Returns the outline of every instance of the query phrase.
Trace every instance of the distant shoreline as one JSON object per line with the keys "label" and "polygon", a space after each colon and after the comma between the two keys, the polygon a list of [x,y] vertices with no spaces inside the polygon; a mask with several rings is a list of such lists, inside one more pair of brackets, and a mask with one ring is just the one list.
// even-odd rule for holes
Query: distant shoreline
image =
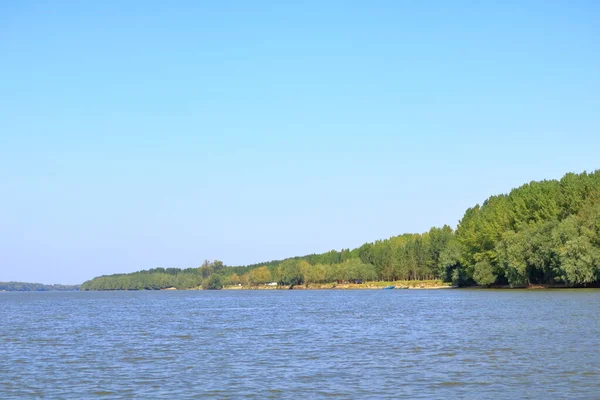
{"label": "distant shoreline", "polygon": [[[302,285],[292,287],[284,286],[269,287],[267,286],[258,286],[254,287],[248,286],[230,286],[224,287],[220,290],[294,290],[381,290],[385,288],[383,287],[354,285],[341,285],[335,286],[329,285],[311,286],[307,287]],[[395,290],[429,290],[452,289],[457,289],[457,286],[431,286],[429,287],[394,287]]]}
{"label": "distant shoreline", "polygon": [[[521,290],[549,290],[572,289],[600,289],[600,287],[595,285],[587,286],[569,286],[557,284],[553,285],[536,285],[511,287],[508,285],[485,287],[481,286],[454,286],[450,285],[432,286],[396,286],[388,289],[401,290],[447,290],[451,289],[470,290],[500,291]],[[384,286],[379,286],[360,284],[341,284],[337,285],[325,284],[320,285],[310,285],[307,287],[304,285],[298,285],[291,288],[283,285],[275,286],[260,285],[254,286],[227,286],[216,290],[233,291],[272,291],[295,290],[307,291],[308,290],[381,290],[387,288]],[[193,288],[179,289],[173,287],[159,289],[123,289],[101,290],[0,290],[0,293],[16,293],[67,292],[87,292],[138,291],[198,291],[211,290],[200,287]]]}
{"label": "distant shoreline", "polygon": [[29,282],[9,281],[5,282],[0,282],[0,292],[32,292],[55,291],[78,291],[81,285],[50,284],[45,284]]}
{"label": "distant shoreline", "polygon": [[[223,287],[221,290],[239,290],[246,291],[265,290],[269,291],[274,290],[381,290],[393,286],[393,290],[446,290],[450,289],[473,290],[538,290],[561,289],[598,289],[599,287],[594,285],[588,286],[568,286],[564,284],[550,284],[540,285],[536,284],[519,286],[499,285],[487,287],[481,286],[455,286],[450,284],[446,285],[436,285],[429,281],[412,281],[412,285],[392,285],[394,284],[385,285],[380,282],[370,282],[362,284],[352,284],[348,283],[340,284],[322,284],[302,285],[298,285],[291,287],[283,285],[269,286],[270,285],[238,286],[232,285]],[[200,287],[187,289],[171,288],[159,289],[168,291],[205,290]]]}

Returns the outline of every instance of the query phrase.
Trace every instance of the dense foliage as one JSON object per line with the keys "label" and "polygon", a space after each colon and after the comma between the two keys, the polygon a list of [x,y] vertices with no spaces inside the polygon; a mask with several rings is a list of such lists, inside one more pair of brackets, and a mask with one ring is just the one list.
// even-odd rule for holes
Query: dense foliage
{"label": "dense foliage", "polygon": [[550,180],[526,184],[506,194],[489,197],[484,203],[467,210],[456,230],[446,225],[441,228],[434,227],[424,234],[406,234],[365,244],[358,248],[335,251],[240,267],[225,267],[221,261],[205,262],[201,267],[184,269],[160,268],[133,273],[98,277],[81,285],[84,290],[191,288],[217,289],[227,285],[259,285],[271,282],[288,286],[317,283],[377,280],[408,280],[439,279],[459,285],[495,285],[564,284],[570,286],[594,284],[600,282],[600,170],[592,173],[566,174],[560,181]]}
{"label": "dense foliage", "polygon": [[72,291],[79,290],[79,285],[63,285],[59,284],[49,285],[37,283],[17,282],[0,282],[0,291]]}

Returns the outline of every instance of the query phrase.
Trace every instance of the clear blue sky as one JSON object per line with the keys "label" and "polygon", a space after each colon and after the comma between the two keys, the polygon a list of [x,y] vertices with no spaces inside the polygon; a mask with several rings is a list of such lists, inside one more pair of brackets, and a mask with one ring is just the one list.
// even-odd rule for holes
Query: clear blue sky
{"label": "clear blue sky", "polygon": [[455,226],[466,208],[529,181],[600,168],[600,5],[594,1],[294,1],[95,1],[20,1],[0,3],[0,281],[17,280],[50,283],[78,283],[99,275],[165,266],[196,267],[205,259],[220,259],[230,266],[348,247],[406,232],[421,232],[445,224]]}

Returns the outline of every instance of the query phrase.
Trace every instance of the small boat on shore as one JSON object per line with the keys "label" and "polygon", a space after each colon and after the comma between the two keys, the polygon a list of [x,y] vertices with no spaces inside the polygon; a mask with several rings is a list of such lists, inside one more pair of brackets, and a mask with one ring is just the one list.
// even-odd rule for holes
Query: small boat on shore
{"label": "small boat on shore", "polygon": [[384,290],[388,290],[395,289],[395,286],[392,285],[392,286],[383,287],[382,289]]}

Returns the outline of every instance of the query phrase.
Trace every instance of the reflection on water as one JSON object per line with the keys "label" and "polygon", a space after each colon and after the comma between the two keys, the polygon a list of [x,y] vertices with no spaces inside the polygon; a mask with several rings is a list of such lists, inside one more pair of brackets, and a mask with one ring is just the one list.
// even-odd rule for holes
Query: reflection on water
{"label": "reflection on water", "polygon": [[0,398],[33,397],[68,398],[111,397],[176,398],[282,398],[338,396],[348,398],[598,398],[600,391],[600,290],[514,291],[456,290],[421,291],[252,291],[0,293]]}

